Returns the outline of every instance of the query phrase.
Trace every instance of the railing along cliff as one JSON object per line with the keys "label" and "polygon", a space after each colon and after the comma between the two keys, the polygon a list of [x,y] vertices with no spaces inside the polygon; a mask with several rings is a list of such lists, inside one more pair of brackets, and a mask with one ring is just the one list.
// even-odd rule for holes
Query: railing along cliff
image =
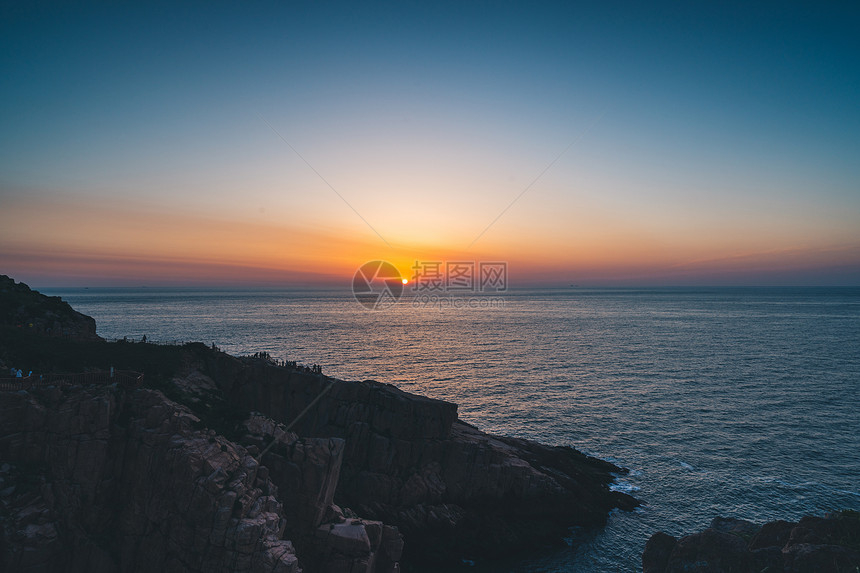
{"label": "railing along cliff", "polygon": [[68,374],[58,374],[34,375],[19,378],[15,377],[0,377],[0,391],[11,391],[28,390],[35,387],[80,385],[97,384],[116,384],[128,388],[137,388],[142,384],[144,375],[140,372],[121,370],[114,370],[112,374],[110,371],[103,371]]}

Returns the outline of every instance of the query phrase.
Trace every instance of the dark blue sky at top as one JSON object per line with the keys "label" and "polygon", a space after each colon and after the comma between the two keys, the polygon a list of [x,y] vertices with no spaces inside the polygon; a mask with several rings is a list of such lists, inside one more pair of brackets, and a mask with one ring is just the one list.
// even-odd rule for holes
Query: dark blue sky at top
{"label": "dark blue sky at top", "polygon": [[[475,84],[500,90],[499,98],[528,98],[532,91],[555,89],[558,99],[576,92],[612,103],[634,100],[641,106],[687,113],[709,109],[714,122],[726,117],[779,126],[780,121],[851,142],[858,123],[860,92],[860,23],[857,4],[725,3],[600,3],[396,3],[383,6],[358,3],[200,3],[195,5],[98,3],[85,8],[13,1],[2,13],[3,124],[12,130],[64,112],[110,121],[110,110],[146,116],[147,108],[175,97],[186,106],[214,107],[231,98],[261,99],[285,89],[312,89],[323,97],[369,82],[377,84],[382,98],[461,85],[465,94]],[[549,96],[548,107],[564,105]]]}

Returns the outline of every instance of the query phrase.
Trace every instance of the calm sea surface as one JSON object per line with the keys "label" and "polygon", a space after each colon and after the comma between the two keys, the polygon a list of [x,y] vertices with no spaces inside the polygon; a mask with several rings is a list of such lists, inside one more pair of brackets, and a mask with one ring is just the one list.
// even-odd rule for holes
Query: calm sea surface
{"label": "calm sea surface", "polygon": [[405,390],[459,403],[461,418],[485,430],[555,444],[567,444],[631,469],[616,485],[648,504],[634,513],[613,513],[605,530],[595,534],[572,533],[572,547],[547,551],[525,562],[512,564],[507,571],[637,571],[646,539],[658,529],[677,535],[704,528],[716,514],[760,522],[843,508],[860,509],[860,289],[753,289],[537,290],[508,292],[495,308],[417,308],[406,299],[386,311],[367,311],[345,292],[240,291],[144,288],[140,289],[44,289],[44,293],[61,295],[76,309],[95,318],[100,336],[114,338],[147,336],[149,340],[213,342],[227,352],[241,355],[265,350],[274,357],[324,365],[325,373],[347,379],[372,379],[393,383]]}

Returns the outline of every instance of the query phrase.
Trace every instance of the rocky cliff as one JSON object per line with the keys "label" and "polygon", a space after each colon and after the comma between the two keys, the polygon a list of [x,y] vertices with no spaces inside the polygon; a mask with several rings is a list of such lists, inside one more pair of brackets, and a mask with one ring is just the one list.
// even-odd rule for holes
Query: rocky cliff
{"label": "rocky cliff", "polygon": [[642,557],[643,573],[774,573],[778,572],[801,573],[856,573],[860,568],[860,513],[846,511],[821,517],[804,517],[798,522],[774,521],[761,526],[742,520],[715,517],[710,527],[701,532],[677,539],[662,532],[654,534],[648,542]]}
{"label": "rocky cliff", "polygon": [[247,451],[210,431],[195,428],[199,420],[185,408],[166,399],[160,392],[144,389],[128,392],[116,387],[69,387],[62,389],[55,387],[3,394],[0,416],[0,454],[3,485],[0,495],[3,524],[0,563],[8,571],[261,571],[298,572],[298,561],[291,543],[282,539],[286,518],[274,486]]}
{"label": "rocky cliff", "polygon": [[[562,538],[570,526],[600,526],[611,508],[633,509],[637,500],[608,489],[614,474],[625,470],[567,448],[489,435],[457,419],[457,405],[406,393],[375,381],[346,382],[260,358],[236,358],[200,344],[173,346],[102,341],[87,326],[71,337],[35,326],[6,323],[0,330],[0,360],[54,373],[113,367],[144,372],[145,387],[61,384],[0,392],[0,569],[36,571],[306,571],[313,573],[389,573],[424,566],[441,571],[464,559],[485,560],[531,550]],[[61,316],[54,300],[15,285],[13,317]]]}
{"label": "rocky cliff", "polygon": [[9,327],[38,333],[43,335],[85,340],[97,340],[95,320],[90,317],[73,310],[69,304],[56,297],[49,297],[32,290],[25,283],[17,283],[11,278],[5,275],[0,275],[0,327]]}
{"label": "rocky cliff", "polygon": [[335,501],[371,518],[398,526],[406,539],[404,555],[413,561],[447,563],[501,556],[561,538],[570,525],[595,526],[603,524],[610,508],[634,509],[639,503],[625,494],[608,490],[614,475],[626,472],[610,463],[585,456],[572,448],[546,446],[533,442],[489,435],[457,419],[457,405],[408,394],[394,387],[373,381],[349,382],[274,365],[262,360],[241,360],[223,354],[210,355],[205,368],[231,402],[287,424],[298,416],[305,405],[322,393],[322,400],[294,428],[300,435],[344,440],[344,451]]}

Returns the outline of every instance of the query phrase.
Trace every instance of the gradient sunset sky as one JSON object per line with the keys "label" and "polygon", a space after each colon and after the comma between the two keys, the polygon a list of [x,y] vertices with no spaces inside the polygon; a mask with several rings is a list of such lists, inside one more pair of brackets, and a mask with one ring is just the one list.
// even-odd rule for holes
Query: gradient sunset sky
{"label": "gradient sunset sky", "polygon": [[512,286],[527,285],[860,284],[860,5],[853,3],[662,3],[395,2],[390,4],[291,2],[144,4],[101,2],[83,7],[13,0],[0,9],[0,272],[36,286],[117,285],[267,285],[346,284],[365,260],[389,259],[408,277],[413,261],[508,261]]}

